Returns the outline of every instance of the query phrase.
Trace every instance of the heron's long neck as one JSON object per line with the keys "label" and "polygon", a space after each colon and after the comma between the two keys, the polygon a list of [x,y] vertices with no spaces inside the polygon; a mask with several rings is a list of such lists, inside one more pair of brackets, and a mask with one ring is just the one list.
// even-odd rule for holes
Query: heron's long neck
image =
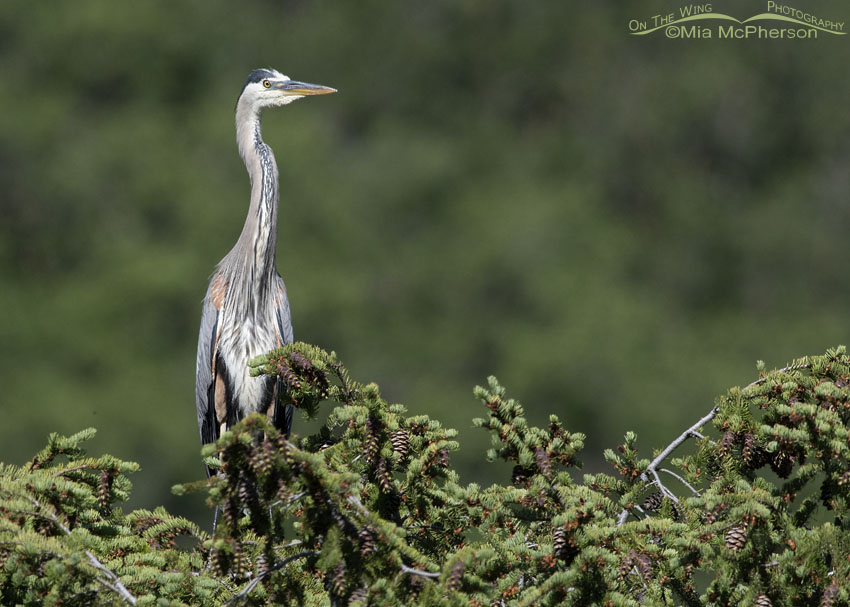
{"label": "heron's long neck", "polygon": [[234,261],[245,272],[238,278],[247,292],[244,301],[255,303],[257,297],[263,301],[262,290],[274,284],[271,279],[276,272],[275,257],[277,234],[278,188],[278,170],[271,148],[261,140],[260,114],[246,111],[244,115],[237,107],[237,140],[240,154],[249,173],[251,185],[250,206],[241,235],[231,254],[237,257]]}

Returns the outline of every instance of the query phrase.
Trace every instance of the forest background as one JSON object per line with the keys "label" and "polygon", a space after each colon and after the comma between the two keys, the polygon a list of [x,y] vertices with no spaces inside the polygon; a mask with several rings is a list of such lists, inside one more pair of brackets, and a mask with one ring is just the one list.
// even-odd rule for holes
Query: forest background
{"label": "forest background", "polygon": [[[754,379],[757,358],[771,366],[848,341],[850,190],[850,36],[822,33],[814,40],[687,40],[629,33],[629,22],[680,10],[680,2],[595,3],[438,0],[427,2],[251,2],[35,3],[14,0],[0,7],[0,461],[21,464],[33,455],[51,431],[68,434],[92,425],[100,431],[89,450],[140,462],[131,507],[163,506],[204,523],[209,515],[200,497],[172,497],[171,484],[202,477],[193,393],[200,302],[213,267],[235,242],[247,211],[249,187],[234,141],[233,106],[245,77],[254,67],[274,67],[295,78],[336,87],[340,93],[266,113],[263,136],[277,153],[282,185],[278,267],[288,286],[296,338],[336,351],[357,378],[379,382],[384,397],[458,429],[462,450],[452,457],[465,482],[506,482],[510,471],[477,466],[489,439],[470,422],[482,414],[471,390],[494,373],[538,424],[556,412],[570,431],[586,432],[585,470],[601,469],[601,453],[635,428],[647,456],[709,410],[715,396]],[[847,24],[850,10],[839,2],[811,1],[806,11]],[[764,11],[764,2],[743,1],[712,8],[743,19]],[[297,417],[294,432],[304,434],[311,426]]]}

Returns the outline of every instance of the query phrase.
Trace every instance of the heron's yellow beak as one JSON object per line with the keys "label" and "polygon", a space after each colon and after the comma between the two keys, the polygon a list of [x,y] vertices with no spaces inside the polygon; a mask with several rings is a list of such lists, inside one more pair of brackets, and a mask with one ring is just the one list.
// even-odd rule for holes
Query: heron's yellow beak
{"label": "heron's yellow beak", "polygon": [[275,82],[272,87],[280,90],[286,95],[298,96],[315,95],[328,94],[337,92],[336,89],[320,85],[289,80],[291,81]]}

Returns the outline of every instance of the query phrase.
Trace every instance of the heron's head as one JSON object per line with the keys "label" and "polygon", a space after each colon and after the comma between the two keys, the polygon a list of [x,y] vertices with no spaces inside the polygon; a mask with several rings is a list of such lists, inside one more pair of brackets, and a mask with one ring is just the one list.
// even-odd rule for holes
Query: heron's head
{"label": "heron's head", "polygon": [[302,82],[295,81],[275,70],[265,69],[256,69],[248,76],[238,101],[238,105],[245,104],[257,111],[270,107],[276,107],[288,104],[305,96],[325,94],[337,92],[334,88]]}

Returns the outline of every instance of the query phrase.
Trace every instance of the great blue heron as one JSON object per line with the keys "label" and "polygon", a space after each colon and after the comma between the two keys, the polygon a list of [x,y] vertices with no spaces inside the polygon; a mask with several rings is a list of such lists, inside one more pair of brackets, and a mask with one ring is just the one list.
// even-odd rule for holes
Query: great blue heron
{"label": "great blue heron", "polygon": [[292,326],[286,290],[275,263],[279,190],[277,166],[271,148],[263,142],[261,135],[261,114],[264,109],[286,105],[304,96],[334,93],[334,88],[294,81],[274,70],[257,69],[250,73],[236,104],[236,129],[238,148],[250,176],[251,188],[250,205],[242,232],[233,248],[219,263],[212,277],[204,300],[198,345],[196,373],[196,406],[202,444],[216,441],[223,431],[253,411],[267,413],[276,428],[288,434],[292,421],[292,407],[280,407],[277,396],[281,387],[270,377],[249,377],[248,362],[254,357],[292,341]]}

